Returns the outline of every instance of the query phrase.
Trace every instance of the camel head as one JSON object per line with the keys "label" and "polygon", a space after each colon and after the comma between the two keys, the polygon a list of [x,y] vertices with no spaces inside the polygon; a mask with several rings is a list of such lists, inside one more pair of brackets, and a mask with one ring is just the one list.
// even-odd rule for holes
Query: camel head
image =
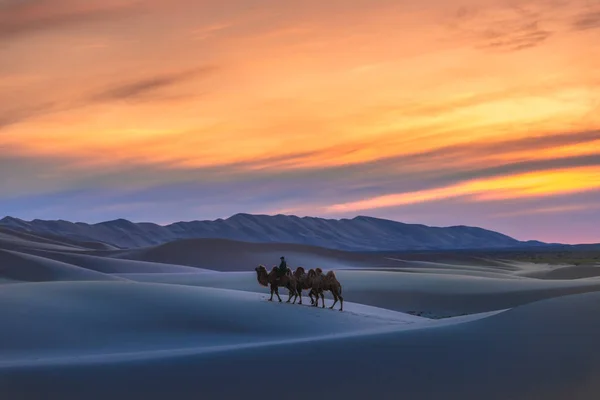
{"label": "camel head", "polygon": [[260,285],[264,286],[268,286],[268,274],[267,270],[264,265],[263,266],[262,264],[255,268],[255,270],[257,273],[257,279]]}

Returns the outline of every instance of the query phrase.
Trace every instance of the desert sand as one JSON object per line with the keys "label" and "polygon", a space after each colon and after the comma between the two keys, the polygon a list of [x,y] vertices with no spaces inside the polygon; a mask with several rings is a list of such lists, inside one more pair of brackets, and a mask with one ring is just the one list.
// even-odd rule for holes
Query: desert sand
{"label": "desert sand", "polygon": [[[278,245],[270,247],[223,241],[188,240],[150,248],[123,251],[94,244],[44,238],[3,230],[0,234],[0,388],[3,399],[105,399],[109,398],[178,399],[279,398],[294,399],[320,398],[337,399],[597,399],[600,395],[600,352],[596,350],[600,336],[600,265],[536,264],[520,260],[492,259],[462,263],[452,260],[412,260],[373,254],[354,254],[303,246]],[[284,254],[292,267],[334,269],[343,287],[344,311],[311,307],[305,292],[304,305],[268,302],[269,290],[257,284],[254,268],[259,263],[272,266]],[[326,294],[327,307],[333,303],[330,295]],[[288,291],[279,289],[285,302]]]}

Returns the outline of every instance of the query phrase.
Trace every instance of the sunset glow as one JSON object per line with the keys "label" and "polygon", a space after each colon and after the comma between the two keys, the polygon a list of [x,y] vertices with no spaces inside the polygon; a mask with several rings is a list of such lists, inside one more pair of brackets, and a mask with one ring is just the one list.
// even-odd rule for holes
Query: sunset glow
{"label": "sunset glow", "polygon": [[475,200],[500,200],[524,197],[535,197],[556,194],[562,194],[586,191],[592,191],[600,189],[600,167],[556,171],[548,171],[515,175],[491,179],[475,180],[447,187],[415,192],[382,196],[362,201],[331,206],[327,211],[356,211],[410,204],[442,199],[446,198],[468,196]]}
{"label": "sunset glow", "polygon": [[[565,2],[546,0],[511,2],[498,0],[397,2],[390,0],[303,1],[79,0],[0,0],[0,204],[4,214],[25,218],[64,219],[96,222],[116,218],[159,222],[226,217],[238,212],[273,213],[288,209],[297,214],[338,218],[364,214],[436,226],[466,224],[497,230],[517,238],[567,242],[600,242],[600,213],[587,205],[600,200],[600,4],[583,0]],[[551,220],[562,229],[548,230]]]}

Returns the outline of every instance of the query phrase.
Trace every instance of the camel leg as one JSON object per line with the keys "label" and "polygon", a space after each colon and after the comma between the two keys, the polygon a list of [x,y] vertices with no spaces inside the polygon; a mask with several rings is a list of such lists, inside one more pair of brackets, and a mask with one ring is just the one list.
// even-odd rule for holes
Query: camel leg
{"label": "camel leg", "polygon": [[311,305],[314,305],[315,301],[313,298],[313,293],[314,293],[312,289],[309,292],[309,297],[311,301]]}
{"label": "camel leg", "polygon": [[275,286],[275,293],[279,301],[279,302],[283,302],[282,301],[279,295],[278,291],[278,287],[276,286]]}
{"label": "camel leg", "polygon": [[287,301],[286,302],[286,303],[290,303],[292,295],[293,295],[293,290],[290,288],[288,288],[289,296]]}
{"label": "camel leg", "polygon": [[339,295],[338,293],[338,296],[340,300],[340,311],[343,311],[343,298],[340,293]]}
{"label": "camel leg", "polygon": [[322,308],[325,308],[324,295],[324,291],[321,291],[320,295],[321,295],[322,304]]}
{"label": "camel leg", "polygon": [[328,308],[333,309],[335,305],[338,301],[338,297],[336,293],[334,292],[336,291],[332,291],[332,294],[334,298],[334,302],[331,307]]}
{"label": "camel leg", "polygon": [[273,299],[274,289],[272,284],[270,287],[271,298],[270,296],[270,299],[267,301],[272,301]]}
{"label": "camel leg", "polygon": [[318,307],[319,296],[318,291],[313,292],[315,293],[315,301],[313,305],[313,306]]}
{"label": "camel leg", "polygon": [[297,304],[302,305],[302,289],[298,289],[299,303]]}

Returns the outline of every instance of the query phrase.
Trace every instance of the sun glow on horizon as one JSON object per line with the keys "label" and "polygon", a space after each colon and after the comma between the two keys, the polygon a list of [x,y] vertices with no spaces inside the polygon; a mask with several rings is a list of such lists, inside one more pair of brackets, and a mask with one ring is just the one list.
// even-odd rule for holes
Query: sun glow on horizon
{"label": "sun glow on horizon", "polygon": [[415,203],[433,201],[447,198],[462,197],[466,196],[472,201],[488,201],[527,197],[543,196],[551,194],[559,194],[592,191],[600,189],[600,167],[575,168],[555,171],[540,171],[501,177],[468,181],[441,188],[412,192],[380,196],[356,202],[336,204],[325,208],[329,212],[340,212],[357,211],[411,204]]}

